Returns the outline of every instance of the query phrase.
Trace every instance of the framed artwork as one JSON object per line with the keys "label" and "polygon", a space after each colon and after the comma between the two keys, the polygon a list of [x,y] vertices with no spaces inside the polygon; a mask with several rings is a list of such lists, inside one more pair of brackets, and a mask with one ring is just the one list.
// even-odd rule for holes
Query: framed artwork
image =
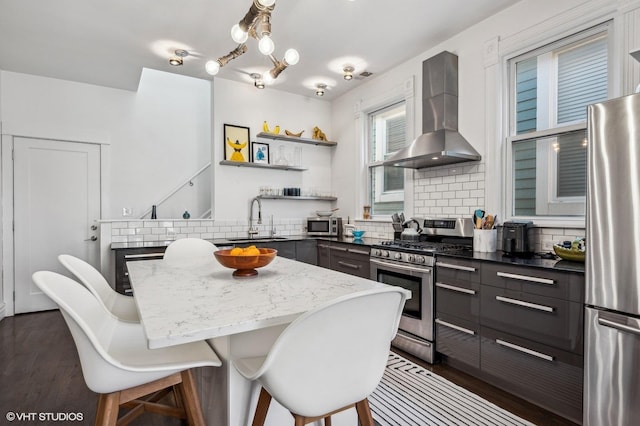
{"label": "framed artwork", "polygon": [[249,152],[250,130],[248,127],[224,124],[224,156],[225,160],[240,162],[249,162]]}
{"label": "framed artwork", "polygon": [[269,164],[269,145],[265,143],[252,142],[252,160],[254,163]]}

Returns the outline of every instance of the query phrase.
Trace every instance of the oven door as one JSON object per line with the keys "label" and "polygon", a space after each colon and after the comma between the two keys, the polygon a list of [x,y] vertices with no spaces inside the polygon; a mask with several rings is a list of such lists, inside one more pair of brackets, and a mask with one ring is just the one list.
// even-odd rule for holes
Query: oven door
{"label": "oven door", "polygon": [[371,259],[371,279],[380,282],[390,285],[402,287],[410,291],[412,296],[406,302],[400,322],[399,329],[429,341],[433,341],[434,330],[433,326],[434,304],[433,271],[432,267],[408,265],[377,259]]}

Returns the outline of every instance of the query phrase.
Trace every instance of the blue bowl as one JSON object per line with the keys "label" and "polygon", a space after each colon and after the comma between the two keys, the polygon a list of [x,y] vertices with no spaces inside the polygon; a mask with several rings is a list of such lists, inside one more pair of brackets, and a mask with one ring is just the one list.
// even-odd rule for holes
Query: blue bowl
{"label": "blue bowl", "polygon": [[353,230],[352,233],[353,237],[357,239],[363,238],[362,237],[365,233],[365,231],[361,230]]}

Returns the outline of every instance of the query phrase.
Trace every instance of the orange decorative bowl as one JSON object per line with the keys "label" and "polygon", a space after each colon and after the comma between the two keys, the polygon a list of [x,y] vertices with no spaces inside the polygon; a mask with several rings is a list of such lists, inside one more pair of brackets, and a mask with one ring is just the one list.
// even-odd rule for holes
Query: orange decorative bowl
{"label": "orange decorative bowl", "polygon": [[268,248],[258,248],[260,255],[230,255],[231,249],[219,250],[213,253],[218,262],[224,266],[231,269],[235,269],[232,275],[238,277],[247,277],[254,276],[258,274],[257,268],[263,267],[269,264],[277,255],[277,250]]}

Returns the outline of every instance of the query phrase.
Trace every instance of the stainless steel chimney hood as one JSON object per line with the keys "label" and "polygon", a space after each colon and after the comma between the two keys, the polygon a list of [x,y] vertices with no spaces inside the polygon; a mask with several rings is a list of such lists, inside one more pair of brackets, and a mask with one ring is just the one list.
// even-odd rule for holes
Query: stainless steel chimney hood
{"label": "stainless steel chimney hood", "polygon": [[477,161],[482,158],[471,145],[458,131],[458,56],[445,51],[423,62],[422,129],[424,133],[412,141],[410,145],[400,150],[384,161],[383,165],[411,168],[417,169],[470,161]]}

